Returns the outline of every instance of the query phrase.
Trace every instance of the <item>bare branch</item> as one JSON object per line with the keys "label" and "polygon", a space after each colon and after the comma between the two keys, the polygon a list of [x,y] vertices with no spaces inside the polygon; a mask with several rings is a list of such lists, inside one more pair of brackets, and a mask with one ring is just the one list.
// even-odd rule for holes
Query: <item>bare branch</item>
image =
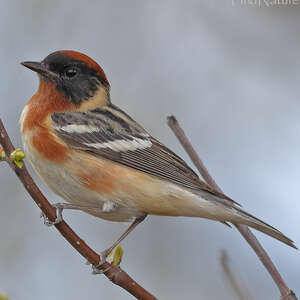
{"label": "bare branch", "polygon": [[[246,225],[234,224],[236,227],[252,248],[268,271],[271,276],[279,289],[281,294],[281,299],[290,300],[297,300],[296,295],[291,291],[283,280],[279,272],[264,249],[254,235]],[[168,124],[195,165],[203,178],[207,183],[218,191],[223,192],[213,179],[206,168],[204,164],[190,142],[184,132],[177,120],[174,116],[168,116]]]}
{"label": "bare branch", "polygon": [[237,295],[240,300],[249,300],[253,299],[246,290],[243,285],[240,279],[235,275],[230,266],[229,262],[229,258],[227,252],[224,250],[222,250],[220,259],[222,267],[227,279],[231,285],[231,286]]}
{"label": "bare branch", "polygon": [[[56,209],[52,206],[39,189],[26,169],[25,164],[20,168],[16,166],[14,162],[10,159],[10,155],[15,149],[6,131],[1,119],[0,120],[0,142],[6,155],[6,160],[35,202],[50,221],[54,221],[56,218]],[[97,269],[104,271],[104,275],[115,284],[120,286],[138,299],[153,300],[158,300],[135,281],[124,271],[119,267],[106,262]],[[98,265],[100,260],[99,255],[86,244],[71,228],[65,221],[59,223],[54,225],[56,228],[71,245],[85,258],[93,265]]]}

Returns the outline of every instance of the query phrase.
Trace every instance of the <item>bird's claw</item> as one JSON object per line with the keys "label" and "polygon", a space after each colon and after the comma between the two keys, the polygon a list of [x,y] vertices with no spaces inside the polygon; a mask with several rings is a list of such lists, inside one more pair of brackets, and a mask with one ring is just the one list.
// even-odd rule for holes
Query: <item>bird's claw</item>
{"label": "bird's claw", "polygon": [[92,275],[97,275],[106,273],[109,269],[111,269],[112,266],[110,266],[107,268],[103,270],[101,269],[99,269],[99,265],[95,266],[96,265],[92,265]]}
{"label": "bird's claw", "polygon": [[[106,259],[110,252],[109,250],[104,250],[99,254],[100,258],[99,264],[95,265],[92,264],[92,274],[94,275],[103,274],[108,271],[111,267],[111,266],[103,270],[98,268],[101,267],[106,261]],[[86,262],[86,264],[90,264],[90,262]]]}
{"label": "bird's claw", "polygon": [[50,227],[63,221],[62,212],[64,208],[63,204],[61,203],[57,203],[52,206],[55,208],[56,208],[56,217],[55,221],[50,221],[46,215],[42,212],[41,211],[40,218],[43,218],[44,222],[45,225],[49,227]]}

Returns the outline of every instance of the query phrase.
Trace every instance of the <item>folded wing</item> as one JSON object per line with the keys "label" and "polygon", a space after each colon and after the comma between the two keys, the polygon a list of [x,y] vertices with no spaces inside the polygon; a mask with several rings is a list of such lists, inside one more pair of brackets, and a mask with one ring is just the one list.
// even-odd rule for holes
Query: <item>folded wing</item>
{"label": "folded wing", "polygon": [[111,105],[86,112],[69,112],[55,113],[51,116],[57,135],[67,144],[72,148],[92,153],[121,164],[192,190],[198,191],[203,190],[213,195],[234,203],[232,200],[225,195],[216,191],[199,179],[198,175],[177,155],[150,135],[138,124],[124,112],[117,107],[111,104]]}

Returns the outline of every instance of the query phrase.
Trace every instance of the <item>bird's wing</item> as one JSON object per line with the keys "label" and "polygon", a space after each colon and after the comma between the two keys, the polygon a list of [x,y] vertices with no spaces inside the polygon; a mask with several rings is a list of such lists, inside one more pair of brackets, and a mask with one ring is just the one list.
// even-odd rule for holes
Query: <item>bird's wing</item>
{"label": "bird's wing", "polygon": [[114,105],[110,105],[85,112],[71,112],[53,113],[51,117],[57,135],[70,147],[91,153],[111,160],[118,163],[162,179],[193,190],[203,190],[217,197],[233,201],[225,195],[215,190],[199,179],[198,175],[178,156],[169,149],[147,133],[143,128],[124,112]]}

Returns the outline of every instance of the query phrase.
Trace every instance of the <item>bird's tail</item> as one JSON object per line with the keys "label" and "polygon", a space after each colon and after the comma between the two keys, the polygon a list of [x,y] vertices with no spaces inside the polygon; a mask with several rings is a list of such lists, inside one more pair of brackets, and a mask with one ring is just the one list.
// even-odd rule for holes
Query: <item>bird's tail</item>
{"label": "bird's tail", "polygon": [[235,206],[235,207],[231,208],[235,211],[234,216],[229,222],[232,222],[233,224],[238,223],[244,224],[255,229],[264,233],[290,246],[296,249],[298,248],[295,246],[293,241],[282,233],[280,231],[259,219],[250,214]]}

